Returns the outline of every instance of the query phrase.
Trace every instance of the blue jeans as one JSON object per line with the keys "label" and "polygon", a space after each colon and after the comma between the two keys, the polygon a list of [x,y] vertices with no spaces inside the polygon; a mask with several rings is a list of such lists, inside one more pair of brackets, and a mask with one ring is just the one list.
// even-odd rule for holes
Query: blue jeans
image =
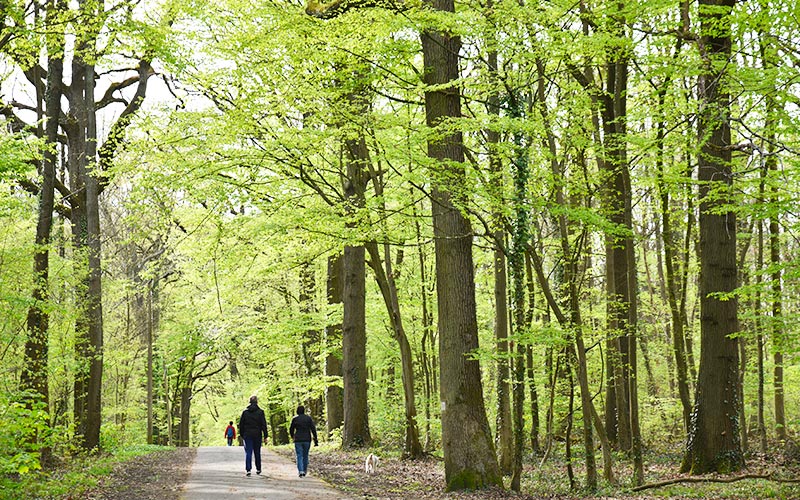
{"label": "blue jeans", "polygon": [[311,446],[311,441],[304,441],[302,442],[295,442],[295,448],[297,460],[297,467],[299,473],[306,473],[307,471],[309,451]]}
{"label": "blue jeans", "polygon": [[243,436],[245,456],[245,467],[247,472],[251,472],[252,458],[254,454],[255,459],[255,466],[257,471],[261,471],[261,439],[247,436]]}

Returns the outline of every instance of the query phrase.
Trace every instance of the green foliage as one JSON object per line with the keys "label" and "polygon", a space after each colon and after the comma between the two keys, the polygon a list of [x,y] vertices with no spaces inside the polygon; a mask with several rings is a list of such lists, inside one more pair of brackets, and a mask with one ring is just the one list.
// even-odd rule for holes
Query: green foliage
{"label": "green foliage", "polygon": [[0,132],[0,180],[13,179],[19,176],[31,174],[35,167],[34,161],[38,156],[37,141],[28,141],[21,137]]}
{"label": "green foliage", "polygon": [[29,405],[23,403],[28,399],[24,393],[0,394],[0,426],[4,430],[0,435],[0,474],[5,475],[13,473],[26,474],[40,468],[40,453],[42,449],[53,445],[56,434],[49,426],[49,415],[45,402],[33,402]]}
{"label": "green foliage", "polygon": [[26,473],[18,476],[5,474],[0,475],[0,489],[3,493],[3,498],[35,498],[45,500],[56,500],[81,497],[91,497],[98,484],[106,479],[113,468],[134,458],[146,454],[168,449],[163,447],[143,445],[132,446],[110,449],[104,455],[88,457],[79,455],[70,457],[58,469],[43,471],[39,470]]}
{"label": "green foliage", "polygon": [[[470,156],[463,166],[468,181],[456,198],[473,223],[480,346],[472,354],[481,364],[490,423],[495,421],[497,342],[490,214],[514,215],[509,193],[512,160],[524,161],[529,173],[517,204],[529,219],[530,242],[541,252],[545,277],[560,305],[564,301],[563,265],[571,257],[581,264],[580,312],[585,324],[590,383],[598,410],[603,408],[605,326],[603,236],[629,236],[597,209],[603,146],[592,122],[599,115],[606,64],[614,53],[630,55],[626,145],[631,168],[638,267],[640,335],[647,339],[655,391],[650,395],[641,355],[638,378],[646,445],[682,445],[681,408],[671,388],[673,348],[665,336],[671,324],[663,284],[660,194],[669,195],[670,238],[692,251],[698,236],[687,221],[697,210],[694,166],[697,152],[695,86],[702,59],[695,44],[676,40],[680,12],[667,3],[595,4],[585,12],[558,0],[532,8],[515,1],[493,2],[491,13],[476,4],[460,3],[456,14],[443,14],[414,3],[401,14],[381,9],[353,10],[331,20],[312,19],[295,2],[197,1],[125,4],[107,10],[98,63],[105,72],[139,57],[149,58],[170,83],[171,97],[160,83],[129,130],[104,195],[104,273],[105,371],[103,447],[110,448],[143,441],[146,434],[146,318],[153,318],[155,439],[167,433],[166,398],[177,409],[177,389],[201,373],[215,373],[193,382],[191,444],[219,444],[222,423],[236,419],[250,394],[258,394],[273,413],[290,415],[299,402],[319,401],[328,385],[342,380],[321,374],[327,353],[340,349],[325,330],[341,320],[341,306],[326,304],[326,258],[366,239],[389,243],[402,309],[415,363],[418,425],[431,424],[433,453],[439,451],[438,395],[422,398],[423,296],[429,312],[436,311],[429,192],[438,171],[426,154],[427,140],[460,131]],[[744,388],[747,416],[756,413],[755,333],[767,334],[767,372],[775,349],[785,351],[787,408],[800,401],[797,364],[798,342],[798,179],[795,65],[759,62],[761,41],[792,44],[796,24],[785,7],[741,3],[733,13],[736,59],[729,61],[735,143],[749,143],[734,155],[734,206],[740,221],[743,284],[737,293],[748,362]],[[13,388],[18,377],[29,292],[35,200],[12,185],[17,178],[33,176],[39,143],[4,133],[0,135],[0,187],[11,194],[0,196],[0,345],[9,347],[0,359],[2,385]],[[378,288],[368,277],[367,313],[370,419],[377,445],[390,449],[403,445],[404,423],[398,350]],[[67,427],[71,418],[76,271],[72,266],[69,228],[57,226],[51,278],[51,420]],[[461,35],[463,117],[426,127],[419,36],[435,28]],[[515,340],[532,346],[542,423],[548,402],[552,364],[574,338],[551,317],[537,282],[533,295],[532,327],[515,331]],[[347,215],[343,204],[344,140],[366,137],[374,171],[364,208]],[[7,472],[31,471],[38,451],[14,452],[37,417],[14,405],[3,405],[0,426],[22,437],[2,443],[0,465]],[[24,66],[40,55],[42,29],[19,31],[24,18],[15,2],[3,29],[16,29],[13,45],[0,48]],[[780,219],[782,263],[756,269],[756,224]],[[697,258],[687,259],[687,328],[698,359]],[[562,358],[554,390],[554,434],[563,437],[570,391]],[[541,80],[544,96],[532,95],[520,113],[490,113],[488,101],[536,90]],[[780,268],[785,300],[782,320],[769,318],[771,274]],[[765,96],[775,97],[775,145],[767,141]],[[766,199],[759,199],[760,167],[770,158],[779,158],[780,168],[765,179]],[[541,484],[563,476],[563,462],[532,479]],[[502,162],[498,191],[489,172],[490,152]],[[307,267],[315,282],[309,298],[299,275]],[[664,491],[700,498],[702,490],[677,486]],[[561,219],[568,227],[567,254],[556,236]],[[613,15],[626,18],[626,37],[611,29]],[[487,69],[489,51],[497,51],[501,66],[496,73]],[[368,111],[349,97],[367,88]],[[575,80],[573,66],[589,76],[589,89]],[[764,496],[790,496],[785,488],[764,488]],[[75,35],[96,33],[100,25],[86,23]],[[705,491],[737,494],[738,489],[709,486]],[[513,144],[513,137],[530,138],[523,152]],[[499,144],[488,145],[486,131],[498,132]],[[77,474],[63,481],[81,492]],[[471,487],[475,478],[462,477],[454,485]],[[769,336],[775,325],[784,327],[784,337]],[[798,419],[789,414],[788,427],[798,429]],[[581,432],[577,411],[572,436]],[[105,464],[90,474],[103,475]]]}

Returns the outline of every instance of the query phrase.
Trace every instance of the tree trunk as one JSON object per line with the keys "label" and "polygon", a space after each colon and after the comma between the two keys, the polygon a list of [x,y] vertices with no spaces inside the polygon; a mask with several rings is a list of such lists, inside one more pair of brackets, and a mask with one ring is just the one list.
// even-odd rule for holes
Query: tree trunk
{"label": "tree trunk", "polygon": [[511,421],[510,375],[509,364],[508,328],[507,285],[506,262],[504,249],[498,247],[504,239],[504,231],[498,229],[494,236],[494,281],[495,319],[494,330],[497,347],[496,387],[497,393],[496,442],[499,456],[499,465],[504,476],[513,473],[513,437]]}
{"label": "tree trunk", "polygon": [[[685,296],[686,282],[683,278],[685,273],[676,272],[676,266],[680,269],[685,269],[686,264],[685,257],[679,260],[676,241],[672,224],[672,215],[673,211],[670,200],[669,188],[666,184],[664,168],[666,129],[667,125],[662,117],[659,121],[657,128],[657,164],[658,180],[657,184],[660,201],[660,209],[664,258],[663,263],[666,275],[666,291],[671,317],[671,329],[672,353],[675,360],[676,382],[682,409],[684,432],[688,432],[692,407],[691,405],[686,350],[684,340]],[[658,91],[659,101],[659,109],[664,112],[667,87],[666,81]],[[690,232],[690,227],[686,227],[687,237]]]}
{"label": "tree trunk", "polygon": [[432,444],[431,426],[433,395],[436,391],[435,349],[436,343],[432,323],[431,315],[428,308],[429,286],[427,282],[427,275],[425,265],[426,261],[419,221],[415,203],[413,210],[416,242],[418,250],[418,261],[420,273],[420,287],[422,323],[423,336],[420,342],[423,370],[425,378],[425,450],[429,450]]}
{"label": "tree trunk", "polygon": [[94,94],[95,68],[93,64],[86,64],[85,69],[85,98],[87,124],[86,139],[86,209],[88,268],[88,289],[87,300],[89,354],[90,352],[87,392],[86,430],[83,446],[85,450],[97,450],[100,446],[102,380],[103,368],[103,331],[101,267],[100,196],[98,169],[96,158],[97,147],[96,116]]}
{"label": "tree trunk", "polygon": [[[412,353],[402,321],[395,280],[391,268],[391,258],[387,247],[385,254],[385,259],[381,259],[377,242],[371,241],[366,243],[366,248],[370,256],[370,265],[373,270],[385,303],[394,334],[395,339],[398,343],[400,352],[405,415],[405,441],[403,454],[407,457],[416,459],[424,455],[419,439],[419,433],[416,420],[417,415],[414,389],[415,385],[414,378]],[[387,266],[385,272],[382,263]]]}
{"label": "tree trunk", "polygon": [[[467,180],[460,164],[465,160],[461,132],[452,132],[428,141],[428,156],[437,163],[432,192],[432,211],[436,257],[440,366],[440,386],[442,421],[442,442],[444,454],[446,487],[447,491],[482,488],[492,485],[503,486],[485,410],[479,361],[468,355],[478,348],[478,335],[472,243],[473,232],[469,221],[454,203],[453,197],[460,193]],[[426,123],[431,129],[447,123],[448,118],[461,118],[461,105],[457,82],[459,75],[458,59],[461,45],[460,38],[444,32],[426,30],[421,34],[425,84],[438,87],[425,92]],[[455,12],[453,0],[431,0],[434,11]]]}
{"label": "tree trunk", "polygon": [[704,68],[698,79],[698,91],[701,101],[698,129],[701,148],[698,160],[698,179],[700,183],[700,239],[699,243],[701,326],[701,355],[694,410],[681,471],[696,474],[712,472],[728,473],[743,468],[744,460],[739,439],[738,404],[738,341],[730,336],[738,332],[737,304],[736,297],[730,295],[737,287],[736,236],[736,214],[730,211],[720,212],[730,200],[732,180],[729,113],[729,96],[724,89],[725,75],[719,60],[727,61],[731,54],[730,15],[734,0],[700,0],[699,13],[702,34],[700,46],[704,59]]}
{"label": "tree trunk", "polygon": [[[512,201],[513,213],[513,230],[511,236],[511,246],[509,254],[510,271],[512,282],[512,302],[513,310],[515,355],[513,359],[513,404],[514,442],[514,458],[511,490],[520,491],[522,470],[524,434],[525,350],[522,339],[527,330],[525,274],[525,255],[529,237],[529,211],[527,195],[527,186],[529,177],[527,137],[520,133],[515,133],[513,137],[514,151],[512,162],[512,176],[514,188]],[[526,103],[518,93],[510,96],[511,117],[521,119],[525,116]]]}
{"label": "tree trunk", "polygon": [[153,410],[154,394],[153,365],[153,327],[151,319],[152,317],[152,308],[151,299],[148,297],[147,306],[147,318],[143,326],[145,330],[146,358],[146,395],[147,417],[147,444],[154,444],[153,439],[154,414]]}
{"label": "tree trunk", "polygon": [[[90,451],[99,448],[99,439],[101,419],[102,364],[103,328],[102,321],[101,250],[99,200],[100,188],[98,179],[96,117],[94,95],[95,67],[77,55],[72,61],[72,79],[69,96],[70,106],[67,134],[69,143],[70,185],[72,196],[67,199],[72,209],[73,240],[78,269],[85,270],[76,294],[78,313],[75,323],[75,347],[76,365],[74,377],[74,403],[75,431],[84,450]],[[91,54],[92,34],[87,32],[76,43],[76,51]],[[81,2],[82,15],[91,16],[91,7]]]}
{"label": "tree trunk", "polygon": [[[20,379],[20,389],[30,393],[27,405],[29,408],[39,404],[49,411],[48,346],[49,312],[46,303],[49,298],[49,252],[53,222],[54,190],[56,171],[58,135],[63,66],[61,59],[51,55],[48,59],[48,68],[45,95],[45,108],[46,120],[41,169],[42,183],[39,195],[39,204],[35,239],[32,300],[26,319],[27,335],[24,349],[23,368]],[[40,462],[47,462],[50,454],[49,449],[45,448],[40,457]],[[60,53],[60,47],[48,47],[48,52]],[[48,427],[50,422],[44,422]]]}
{"label": "tree trunk", "polygon": [[[372,441],[369,428],[367,382],[366,352],[365,295],[365,247],[361,246],[345,246],[343,257],[343,281],[342,296],[344,309],[342,328],[342,355],[344,420],[342,448],[358,448],[369,446]],[[352,217],[358,209],[364,206],[365,188],[365,170],[367,159],[366,145],[363,138],[345,141],[346,165],[346,176],[344,183],[347,214]],[[347,226],[353,228],[358,222],[348,221]]]}
{"label": "tree trunk", "polygon": [[533,362],[533,350],[532,346],[528,346],[526,352],[526,358],[527,378],[529,387],[531,402],[531,423],[530,440],[532,452],[535,456],[541,454],[541,447],[539,439],[540,424],[538,396],[535,379],[535,374]]}
{"label": "tree trunk", "polygon": [[738,372],[738,387],[739,393],[738,397],[740,402],[738,419],[740,423],[740,433],[741,445],[743,453],[747,453],[749,448],[748,435],[748,428],[745,410],[744,399],[744,382],[747,369],[746,342],[746,338],[742,337],[738,339],[739,341],[739,354],[740,364]]}
{"label": "tree trunk", "polygon": [[[327,377],[342,377],[342,356],[341,352],[342,340],[342,322],[333,323],[329,320],[325,332],[327,352],[325,364],[325,373]],[[327,422],[327,433],[329,438],[334,430],[340,428],[343,423],[343,388],[338,384],[327,385],[325,394]],[[342,285],[341,281],[342,267],[342,255],[333,255],[328,258],[327,271],[327,300],[329,305],[342,304]]]}
{"label": "tree trunk", "polygon": [[[540,427],[538,394],[537,390],[533,358],[533,347],[528,345],[526,351],[526,366],[531,402],[531,429],[530,436],[532,452],[535,456],[541,453],[539,438]],[[528,304],[526,322],[526,327],[531,329],[533,322],[535,303],[535,290],[534,288],[535,278],[532,267],[532,260],[529,250],[525,254],[526,273],[528,288]]]}
{"label": "tree trunk", "polygon": [[[190,412],[192,396],[192,386],[187,382],[181,387],[180,396],[180,402],[178,434],[176,445],[179,447],[188,447],[190,443]],[[186,375],[187,379],[191,379],[191,375]]]}
{"label": "tree trunk", "polygon": [[[633,246],[632,191],[626,144],[628,57],[623,50],[613,52],[606,68],[606,90],[601,98],[604,135],[604,154],[601,162],[605,175],[604,203],[606,214],[613,226],[606,236],[607,281],[606,286],[609,335],[615,340],[611,344],[613,354],[608,357],[613,362],[608,369],[614,373],[614,395],[616,399],[616,421],[606,419],[608,423],[617,423],[617,439],[620,449],[631,453],[634,461],[634,483],[638,485],[643,483],[643,466],[641,460],[641,436],[639,436],[636,349],[637,321],[637,288],[635,255]],[[624,19],[616,17],[611,29],[619,37],[626,37]]]}
{"label": "tree trunk", "polygon": [[[772,305],[771,332],[773,341],[774,357],[773,379],[774,391],[774,403],[776,434],[778,439],[782,441],[787,439],[785,412],[784,380],[783,369],[784,361],[783,352],[785,348],[782,306],[782,274],[780,266],[781,261],[780,252],[780,235],[778,215],[772,214],[769,220],[770,266],[772,270],[771,277],[771,301]],[[777,161],[774,154],[767,157],[766,162],[772,176],[777,176]],[[780,182],[776,179],[772,179],[773,184],[770,190],[771,196],[770,202],[774,205],[780,203],[778,189],[773,183]]]}
{"label": "tree trunk", "polygon": [[344,413],[343,441],[341,445],[345,448],[358,448],[371,445],[371,440],[368,418],[365,313],[365,275],[364,246],[348,246],[344,248],[343,266],[344,270],[343,297],[344,310],[342,330],[343,346],[342,366],[344,387],[343,395]]}
{"label": "tree trunk", "polygon": [[[586,484],[588,489],[593,490],[597,489],[597,474],[592,427],[592,401],[588,381],[585,346],[583,340],[580,300],[577,283],[579,279],[577,261],[580,257],[579,252],[573,252],[570,246],[570,224],[565,214],[561,213],[556,218],[561,256],[563,260],[563,279],[568,307],[568,316],[562,309],[550,288],[548,279],[544,272],[541,258],[536,250],[536,243],[530,246],[532,260],[536,275],[549,307],[555,314],[562,327],[574,335],[574,344],[570,344],[569,351],[573,359],[572,364],[577,373],[581,396],[581,407],[583,415],[584,451],[586,462]],[[545,84],[544,66],[541,61],[537,61],[537,102],[539,111],[545,123],[549,124],[544,88]],[[550,162],[551,172],[554,178],[564,177],[564,173],[557,159],[555,138],[551,130],[546,127],[547,132],[544,145],[551,155]],[[567,207],[563,188],[557,184],[555,191],[556,206]],[[571,467],[569,465],[570,483],[574,487]]]}
{"label": "tree trunk", "polygon": [[[489,127],[485,130],[490,168],[490,179],[489,188],[493,207],[492,220],[493,230],[491,236],[493,247],[494,293],[495,312],[494,317],[494,332],[497,353],[496,374],[497,408],[495,441],[499,458],[499,465],[503,475],[510,475],[513,471],[514,452],[513,447],[513,435],[511,411],[508,332],[509,334],[508,291],[508,283],[506,261],[504,219],[501,208],[505,205],[503,163],[497,149],[500,142],[500,134],[495,127]],[[495,40],[490,38],[486,43],[491,48],[487,57],[489,74],[495,86],[500,85],[497,81],[498,57]],[[500,114],[500,97],[496,90],[488,97],[487,112],[497,119]],[[491,13],[493,6],[491,0],[487,4],[487,16]]]}
{"label": "tree trunk", "polygon": [[80,277],[80,283],[75,293],[77,312],[75,320],[75,364],[73,391],[73,409],[75,432],[83,448],[86,442],[88,413],[88,391],[89,365],[92,357],[89,327],[89,294],[87,248],[88,227],[86,211],[86,116],[88,112],[84,97],[86,73],[82,61],[78,58],[74,58],[72,64],[72,80],[69,90],[70,109],[67,129],[70,197],[66,200],[70,203],[71,226],[74,256],[77,272],[85,272]]}

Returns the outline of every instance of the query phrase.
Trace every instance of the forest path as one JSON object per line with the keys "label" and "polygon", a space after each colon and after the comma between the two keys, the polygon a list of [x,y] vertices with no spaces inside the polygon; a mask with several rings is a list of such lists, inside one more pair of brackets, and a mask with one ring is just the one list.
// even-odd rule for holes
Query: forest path
{"label": "forest path", "polygon": [[243,447],[198,447],[189,477],[183,488],[181,500],[258,500],[262,499],[275,500],[343,500],[348,498],[320,479],[312,476],[299,477],[294,463],[266,448],[262,448],[262,475],[255,475],[255,469],[250,477],[245,476]]}

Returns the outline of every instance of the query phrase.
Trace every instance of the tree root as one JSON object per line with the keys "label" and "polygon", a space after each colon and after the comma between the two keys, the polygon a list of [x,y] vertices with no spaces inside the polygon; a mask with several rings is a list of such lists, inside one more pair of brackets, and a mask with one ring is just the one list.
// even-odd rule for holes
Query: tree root
{"label": "tree root", "polygon": [[658,488],[674,484],[683,483],[731,483],[747,479],[764,479],[776,482],[785,483],[800,483],[800,478],[783,478],[777,477],[772,474],[744,474],[744,475],[726,478],[722,478],[686,477],[663,481],[654,483],[646,484],[632,488],[631,491],[636,492],[648,489]]}

